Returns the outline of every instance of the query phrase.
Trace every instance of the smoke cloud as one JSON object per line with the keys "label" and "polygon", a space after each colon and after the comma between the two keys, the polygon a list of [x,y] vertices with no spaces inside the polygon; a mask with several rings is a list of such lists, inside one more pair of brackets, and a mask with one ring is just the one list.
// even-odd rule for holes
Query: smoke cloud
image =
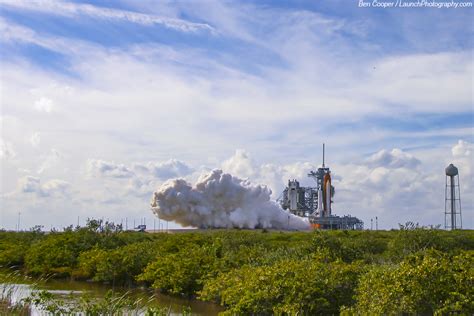
{"label": "smoke cloud", "polygon": [[152,201],[152,211],[162,219],[176,222],[184,226],[190,226],[204,228],[263,228],[309,230],[308,222],[283,210],[279,205],[271,200],[271,190],[264,186],[251,184],[248,180],[241,179],[216,169],[200,177],[194,186],[188,183],[183,179],[175,179],[167,181],[154,193]]}

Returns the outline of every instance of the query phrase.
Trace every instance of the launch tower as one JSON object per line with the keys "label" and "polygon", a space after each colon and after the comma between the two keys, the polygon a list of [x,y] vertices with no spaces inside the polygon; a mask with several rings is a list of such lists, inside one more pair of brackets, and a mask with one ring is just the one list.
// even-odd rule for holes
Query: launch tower
{"label": "launch tower", "polygon": [[325,146],[323,143],[323,159],[322,166],[315,171],[310,171],[307,176],[316,180],[316,187],[302,187],[296,179],[288,181],[288,185],[283,192],[279,200],[279,202],[283,209],[287,210],[295,215],[303,217],[308,217],[313,228],[320,229],[363,229],[363,222],[359,219],[350,215],[340,216],[332,214],[332,208],[333,198],[335,194],[335,190],[331,183],[331,173],[330,168],[325,165]]}

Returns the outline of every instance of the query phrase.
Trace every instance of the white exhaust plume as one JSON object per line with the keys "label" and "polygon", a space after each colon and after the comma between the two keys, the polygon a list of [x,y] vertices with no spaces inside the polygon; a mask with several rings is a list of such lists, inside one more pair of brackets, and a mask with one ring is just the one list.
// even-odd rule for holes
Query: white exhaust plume
{"label": "white exhaust plume", "polygon": [[309,223],[303,219],[285,211],[276,203],[270,200],[271,192],[266,186],[252,185],[249,181],[238,178],[218,170],[214,170],[209,173],[201,176],[193,187],[183,179],[175,179],[167,181],[154,193],[151,206],[154,213],[162,219],[176,222],[184,226],[190,226],[204,228],[266,228],[304,230],[309,229]]}

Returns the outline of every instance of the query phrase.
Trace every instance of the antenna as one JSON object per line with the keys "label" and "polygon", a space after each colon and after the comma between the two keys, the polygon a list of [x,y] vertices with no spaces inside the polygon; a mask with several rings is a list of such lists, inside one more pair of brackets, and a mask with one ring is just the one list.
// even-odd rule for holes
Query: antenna
{"label": "antenna", "polygon": [[323,142],[323,161],[322,166],[324,169],[325,165],[325,145]]}

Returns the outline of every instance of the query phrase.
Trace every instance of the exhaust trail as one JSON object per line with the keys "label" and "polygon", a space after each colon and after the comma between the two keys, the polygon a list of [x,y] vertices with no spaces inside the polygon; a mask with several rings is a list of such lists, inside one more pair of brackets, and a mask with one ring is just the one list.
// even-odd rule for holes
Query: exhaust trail
{"label": "exhaust trail", "polygon": [[207,174],[203,174],[193,186],[183,179],[173,179],[166,182],[154,192],[151,204],[153,212],[162,219],[176,222],[186,227],[213,228],[266,228],[300,230],[310,229],[309,222],[285,211],[275,202],[271,201],[271,190],[265,186],[251,184],[248,180],[244,180],[226,173],[221,170],[216,169]]}

